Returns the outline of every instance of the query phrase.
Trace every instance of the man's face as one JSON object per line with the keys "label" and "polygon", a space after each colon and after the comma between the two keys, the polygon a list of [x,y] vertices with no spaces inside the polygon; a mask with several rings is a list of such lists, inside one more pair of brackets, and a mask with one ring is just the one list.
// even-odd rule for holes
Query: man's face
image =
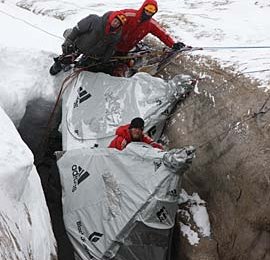
{"label": "man's face", "polygon": [[142,140],[142,136],[143,132],[142,129],[136,128],[131,128],[130,131],[130,133],[132,141],[140,141]]}
{"label": "man's face", "polygon": [[154,14],[155,13],[150,12],[145,9],[144,10],[142,13],[142,18],[141,16],[142,21],[145,21],[151,19]]}
{"label": "man's face", "polygon": [[147,16],[151,17],[155,14],[146,10],[144,10],[144,12]]}
{"label": "man's face", "polygon": [[114,18],[111,23],[111,27],[115,29],[119,28],[121,25],[121,23],[119,19],[118,18]]}
{"label": "man's face", "polygon": [[155,14],[157,10],[155,6],[152,4],[148,4],[144,7],[144,11],[142,15],[143,20],[145,20],[149,19]]}

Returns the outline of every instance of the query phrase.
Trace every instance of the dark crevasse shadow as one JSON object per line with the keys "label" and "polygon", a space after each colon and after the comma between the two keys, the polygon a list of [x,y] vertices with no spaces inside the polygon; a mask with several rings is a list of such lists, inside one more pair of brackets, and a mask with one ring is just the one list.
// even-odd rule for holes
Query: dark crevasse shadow
{"label": "dark crevasse shadow", "polygon": [[[62,200],[62,191],[59,174],[54,153],[56,151],[62,150],[62,139],[61,134],[57,131],[61,120],[61,105],[58,106],[51,120],[50,118],[54,107],[54,102],[42,99],[39,98],[30,102],[27,106],[25,114],[19,126],[18,130],[23,140],[31,150],[34,155],[34,162],[40,177],[51,219],[53,231],[57,242],[58,252],[58,260],[74,260],[74,251],[66,233],[63,219]],[[51,124],[48,125],[49,119]]]}

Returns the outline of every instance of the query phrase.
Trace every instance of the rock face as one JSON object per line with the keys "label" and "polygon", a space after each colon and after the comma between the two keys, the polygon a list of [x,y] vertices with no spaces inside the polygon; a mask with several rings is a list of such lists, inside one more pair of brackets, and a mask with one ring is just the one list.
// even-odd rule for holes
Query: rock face
{"label": "rock face", "polygon": [[[206,201],[211,224],[212,239],[216,240],[218,259],[250,259],[255,260],[270,259],[270,113],[270,94],[257,87],[256,82],[251,82],[241,74],[233,74],[228,71],[223,71],[214,64],[203,62],[196,63],[183,57],[180,61],[180,70],[178,64],[169,68],[167,72],[169,74],[178,72],[185,73],[192,70],[195,75],[208,75],[198,83],[198,91],[187,98],[185,102],[178,107],[168,122],[165,134],[169,141],[169,148],[180,147],[186,145],[194,145],[197,149],[191,170],[185,176],[182,187],[189,192],[198,192],[201,198]],[[207,259],[198,257],[194,258],[190,257],[190,249],[186,247],[189,252],[181,252],[185,256],[180,259]],[[181,251],[184,245],[186,241],[181,241]]]}

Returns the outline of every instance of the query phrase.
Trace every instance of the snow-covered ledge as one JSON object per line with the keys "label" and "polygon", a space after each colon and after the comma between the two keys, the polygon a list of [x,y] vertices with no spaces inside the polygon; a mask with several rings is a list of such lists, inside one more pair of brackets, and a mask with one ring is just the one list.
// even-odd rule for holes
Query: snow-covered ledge
{"label": "snow-covered ledge", "polygon": [[10,118],[6,114],[2,108],[0,107],[0,166],[0,196],[1,200],[0,207],[0,259],[22,259],[45,260],[56,259],[56,244],[51,225],[50,218],[44,195],[39,177],[33,162],[33,156],[30,150],[22,140]]}

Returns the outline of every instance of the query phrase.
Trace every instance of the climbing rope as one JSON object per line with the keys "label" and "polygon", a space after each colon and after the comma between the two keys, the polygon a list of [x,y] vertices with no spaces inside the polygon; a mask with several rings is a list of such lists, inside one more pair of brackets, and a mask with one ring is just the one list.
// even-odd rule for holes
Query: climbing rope
{"label": "climbing rope", "polygon": [[[82,68],[76,70],[71,74],[67,77],[63,81],[53,109],[48,121],[47,128],[48,132],[50,130],[53,117],[60,102],[62,96],[69,85],[73,80],[77,78],[77,77],[81,71],[86,70],[93,66],[103,65],[101,62],[96,64],[92,65]],[[269,49],[270,46],[213,46],[208,47],[199,47],[191,48],[186,51],[203,50],[216,50],[251,49]],[[264,109],[265,105],[266,105],[270,98],[270,93],[268,97],[259,111],[255,113],[251,116],[244,120],[238,122],[230,127],[225,131],[213,138],[207,141],[208,144],[212,139],[217,138],[227,132],[228,133],[238,125],[258,116],[260,114],[264,114],[268,112],[270,108]],[[129,59],[142,57],[150,54],[154,55],[159,55],[163,50],[147,50],[139,53],[136,53],[132,55],[122,56],[114,56],[110,61],[124,60]],[[56,38],[63,40],[63,37],[60,37],[41,28],[23,19],[19,18],[4,11],[0,9],[0,12],[12,18],[23,22],[28,25],[49,35]],[[246,74],[253,73],[270,71],[270,69],[260,69],[262,70],[247,71]],[[73,137],[77,139],[82,140],[75,136],[70,130],[67,122],[67,128],[69,132]],[[230,81],[231,81],[245,73],[240,73],[235,75]],[[95,138],[100,139],[108,137],[107,135],[103,137]],[[202,78],[197,78],[196,81],[202,80]],[[227,82],[221,84],[218,88],[227,83]],[[197,147],[201,147],[205,144],[202,144]],[[173,115],[169,115],[167,119],[168,119]],[[90,139],[82,139],[85,140],[94,140],[89,138]],[[210,93],[213,95],[214,93]]]}
{"label": "climbing rope", "polygon": [[17,20],[21,21],[30,26],[47,34],[56,38],[63,40],[64,38],[49,32],[29,22],[21,18],[19,18],[13,15],[7,13],[7,12],[0,10],[0,12],[16,20]]}
{"label": "climbing rope", "polygon": [[[104,64],[103,62],[99,62],[101,63],[97,63],[86,66],[80,68],[76,68],[71,74],[64,79],[61,85],[57,98],[52,111],[49,118],[46,129],[45,142],[43,143],[47,143],[48,138],[51,127],[52,122],[56,111],[60,103],[60,101],[63,95],[66,90],[74,80],[76,80],[79,74],[83,71],[87,71],[92,68]],[[70,134],[76,139],[81,140],[96,140],[94,139],[81,139],[75,136],[71,131],[68,126],[68,122],[67,124],[67,129]],[[98,138],[98,139],[102,139],[107,137],[108,136],[106,136]]]}
{"label": "climbing rope", "polygon": [[221,47],[218,46],[214,47],[201,47],[198,49],[205,50],[225,50],[242,49],[270,49],[270,46],[219,46]]}
{"label": "climbing rope", "polygon": [[270,107],[264,110],[264,109],[270,98],[270,94],[269,92],[268,96],[262,106],[259,110],[259,111],[253,114],[253,118],[257,117],[259,114],[263,114],[267,113],[270,109]]}
{"label": "climbing rope", "polygon": [[[245,68],[243,69],[239,72],[238,72],[225,82],[225,81],[220,84],[216,87],[216,91],[212,91],[211,94],[213,96],[218,93],[220,93],[220,91],[221,87],[222,87],[227,84],[234,81],[236,79],[240,76],[243,75],[244,71],[248,68]],[[197,85],[198,82],[201,81],[208,79],[209,78],[201,77],[194,77],[195,82],[194,86]],[[186,109],[192,106],[194,104],[191,104],[185,107]],[[172,114],[168,116],[168,119],[172,117],[174,115]],[[203,92],[204,91],[208,91],[204,89],[200,90]],[[178,102],[175,107],[180,103]],[[205,102],[207,102],[206,100]]]}
{"label": "climbing rope", "polygon": [[270,71],[270,69],[263,69],[259,70],[247,71],[243,74],[248,74],[261,72],[265,72]]}
{"label": "climbing rope", "polygon": [[[82,141],[99,140],[104,139],[109,137],[113,137],[115,135],[98,136],[100,137],[90,138],[84,138],[76,136],[70,128],[69,125],[67,118],[67,114],[65,120],[66,120],[66,124],[67,130],[72,137],[77,140]],[[221,87],[226,84],[233,81],[234,80],[245,73],[247,72],[243,72],[248,68],[244,68],[239,72],[234,75],[233,76],[231,79],[227,80],[227,82],[224,82],[217,87],[217,91],[215,91],[212,93],[210,94],[214,95],[217,92],[219,92]],[[204,80],[204,78],[200,78],[198,77],[194,80],[197,82],[201,80]],[[99,64],[95,64],[84,68],[82,69],[89,69],[89,67],[94,66]],[[174,115],[172,114],[167,117],[167,120],[171,118]],[[221,135],[225,133],[226,132],[219,134]],[[233,128],[234,128],[234,126],[230,127]],[[229,132],[231,129],[228,130],[228,131]],[[103,63],[98,63],[101,64]],[[250,119],[252,118],[251,116]],[[260,113],[262,113],[261,111]],[[209,142],[208,140],[207,142]],[[239,125],[239,122],[238,123]]]}
{"label": "climbing rope", "polygon": [[[260,109],[256,112],[249,116],[249,117],[242,120],[238,121],[230,126],[229,128],[212,138],[202,143],[197,146],[198,148],[202,148],[213,140],[225,134],[227,135],[230,131],[239,125],[244,123],[259,116],[259,115],[263,115],[270,111],[270,107],[265,109],[266,105],[270,99],[270,93],[269,93],[265,101]],[[245,74],[248,73],[254,73],[260,71],[270,71],[268,70],[246,71],[244,71],[248,68],[244,68],[244,69],[237,73],[231,78],[225,82],[222,83],[218,86],[216,91],[211,92],[211,95],[213,95],[220,92],[220,88],[224,85],[229,83],[230,82],[231,82],[240,76]],[[172,114],[168,116],[166,120],[168,125],[168,120],[172,117],[174,116],[173,112]],[[203,80],[206,78],[196,78],[197,82],[201,80]],[[184,108],[186,109],[194,104],[191,104],[187,106]],[[176,104],[176,106],[171,110],[175,110],[178,104]]]}
{"label": "climbing rope", "polygon": [[[264,109],[266,105],[270,99],[270,93],[269,93],[265,101],[262,106],[259,110],[248,117],[242,120],[238,121],[235,123],[231,124],[231,126],[227,129],[223,131],[219,134],[214,137],[213,137],[206,141],[196,146],[198,148],[202,148],[211,142],[211,141],[220,137],[223,135],[228,135],[230,131],[234,129],[238,126],[241,125],[246,122],[252,119],[256,118],[260,115],[263,115],[270,111],[270,107],[266,109]],[[170,118],[172,116],[171,114]]]}
{"label": "climbing rope", "polygon": [[54,116],[55,116],[55,113],[60,103],[60,101],[65,91],[72,81],[76,79],[79,74],[84,68],[76,70],[63,80],[55,103],[52,111],[50,114],[46,128],[46,132],[42,141],[43,144],[47,144],[49,137],[50,132]]}
{"label": "climbing rope", "polygon": [[64,79],[61,85],[56,101],[53,109],[49,119],[47,127],[49,126],[51,122],[55,112],[65,91],[71,82],[77,78],[80,73],[86,69],[85,67],[74,70],[69,76],[68,76]]}
{"label": "climbing rope", "polygon": [[234,129],[238,126],[241,125],[246,122],[250,120],[258,117],[258,115],[262,114],[266,114],[269,110],[270,112],[270,107],[265,110],[263,110],[268,101],[269,101],[270,97],[270,92],[269,94],[261,108],[260,108],[258,112],[256,112],[248,117],[242,120],[238,121],[230,126],[229,128],[212,138],[202,143],[197,146],[199,148],[203,148],[205,146],[213,140],[218,138],[225,134],[226,135],[228,135],[230,131]]}

